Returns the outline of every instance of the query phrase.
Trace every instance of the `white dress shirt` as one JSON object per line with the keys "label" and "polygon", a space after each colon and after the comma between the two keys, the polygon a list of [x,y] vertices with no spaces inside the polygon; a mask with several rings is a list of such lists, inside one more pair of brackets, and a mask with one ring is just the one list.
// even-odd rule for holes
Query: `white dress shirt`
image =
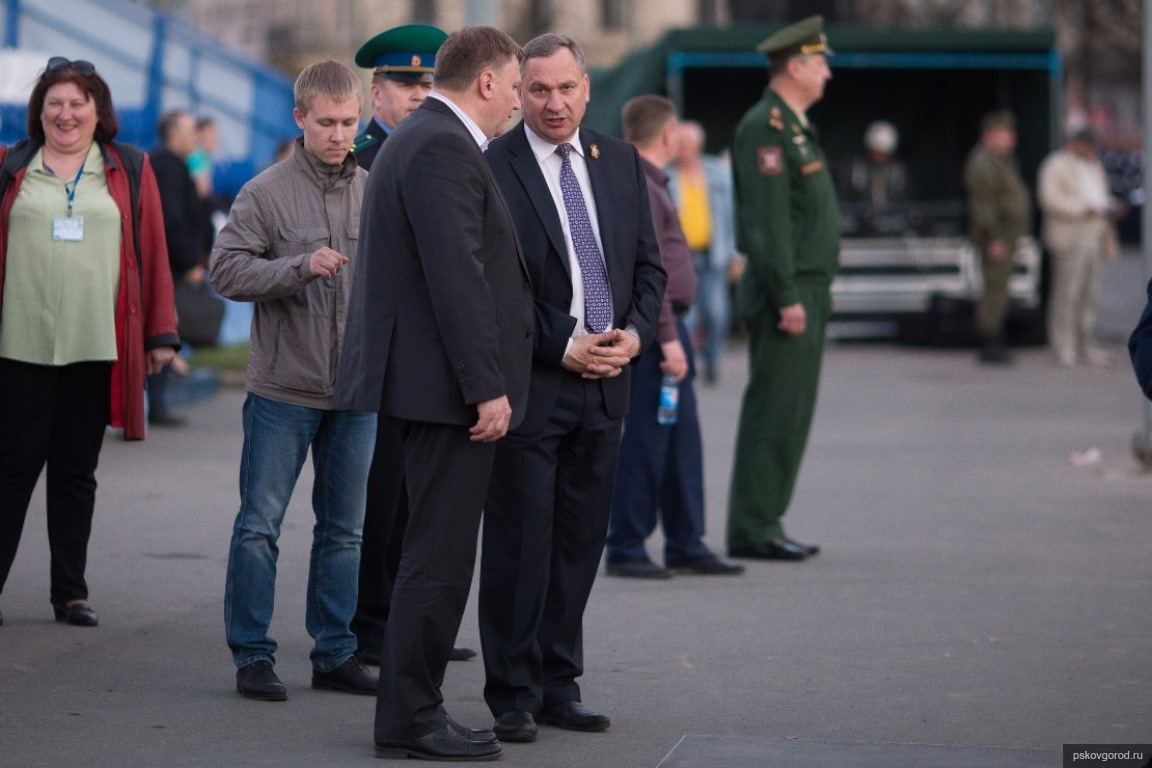
{"label": "white dress shirt", "polygon": [[[540,167],[553,199],[564,234],[573,291],[570,313],[577,321],[572,337],[588,334],[585,325],[585,304],[582,274],[572,239],[560,181],[562,160],[557,151],[557,146],[541,138],[525,125],[527,139]],[[578,129],[568,142],[573,147],[569,156],[573,171],[581,189],[591,226],[602,260],[604,256],[604,250],[600,235],[597,210]]]}
{"label": "white dress shirt", "polygon": [[429,93],[429,97],[435,98],[448,105],[453,112],[464,124],[482,151],[486,151],[489,139],[474,121],[450,99],[441,93],[433,90]]}

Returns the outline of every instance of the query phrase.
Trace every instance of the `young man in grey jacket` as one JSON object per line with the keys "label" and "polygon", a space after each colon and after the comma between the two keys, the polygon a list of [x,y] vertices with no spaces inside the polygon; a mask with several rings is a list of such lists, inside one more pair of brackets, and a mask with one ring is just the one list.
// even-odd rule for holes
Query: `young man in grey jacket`
{"label": "young man in grey jacket", "polygon": [[274,673],[276,642],[267,635],[274,603],[278,535],[285,512],[304,461],[311,447],[315,477],[312,496],[315,519],[307,592],[306,629],[314,641],[312,687],[375,696],[378,681],[355,656],[356,640],[349,626],[355,609],[367,477],[375,438],[376,414],[331,411],[336,369],[343,338],[366,172],[358,168],[351,150],[362,108],[360,79],[348,67],[328,59],[304,69],[295,84],[295,119],[303,132],[294,154],[248,182],[238,195],[214,248],[211,280],[217,291],[229,299],[255,302],[243,419],[244,441],[240,469],[240,505],[230,545],[224,610],[227,640],[237,667],[237,691],[247,698],[277,701],[286,699],[286,689]]}

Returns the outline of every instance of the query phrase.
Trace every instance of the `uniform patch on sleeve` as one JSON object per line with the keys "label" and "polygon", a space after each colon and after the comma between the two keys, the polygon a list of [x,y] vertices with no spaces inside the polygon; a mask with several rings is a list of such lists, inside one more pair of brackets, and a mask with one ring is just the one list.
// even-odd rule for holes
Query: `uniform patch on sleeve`
{"label": "uniform patch on sleeve", "polygon": [[761,174],[767,176],[773,176],[778,175],[784,170],[782,147],[776,146],[758,147],[758,167]]}

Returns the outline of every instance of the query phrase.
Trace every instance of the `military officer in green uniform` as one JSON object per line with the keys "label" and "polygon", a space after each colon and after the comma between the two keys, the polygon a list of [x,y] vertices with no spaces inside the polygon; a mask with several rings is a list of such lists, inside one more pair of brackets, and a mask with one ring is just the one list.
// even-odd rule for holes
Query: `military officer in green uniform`
{"label": "military officer in green uniform", "polygon": [[[408,500],[403,479],[402,440],[398,421],[381,417],[378,423],[375,448],[368,480],[365,519],[362,544],[357,608],[351,627],[357,637],[358,655],[366,664],[378,665],[380,660],[383,636],[390,610],[390,598],[399,563],[403,536],[408,520]],[[372,116],[365,129],[355,140],[353,151],[360,166],[368,169],[393,129],[419,107],[431,91],[436,52],[447,37],[445,32],[433,26],[421,24],[408,24],[390,29],[375,36],[361,47],[354,58],[358,66],[374,70],[371,88]],[[466,660],[477,655],[473,649],[458,645],[451,653],[452,660]]]}
{"label": "military officer in green uniform", "polygon": [[786,536],[780,521],[790,502],[814,412],[827,324],[831,309],[830,284],[837,269],[840,247],[838,210],[833,181],[816,133],[805,112],[820,99],[831,75],[826,57],[831,56],[820,16],[812,16],[774,33],[757,48],[769,57],[769,84],[762,99],[745,114],[737,129],[732,150],[738,249],[747,256],[747,264],[737,288],[737,309],[749,328],[750,376],[743,399],[731,485],[727,538],[728,552],[731,557],[799,561],[819,552],[817,545],[800,543]]}
{"label": "military officer in green uniform", "polygon": [[963,178],[969,201],[970,236],[981,258],[983,281],[983,292],[976,308],[976,326],[982,342],[978,357],[982,362],[996,364],[1011,363],[1011,357],[1003,340],[1004,324],[1009,304],[1009,282],[1012,272],[1017,241],[1031,231],[1031,205],[1029,191],[1020,175],[1014,153],[1016,142],[1016,122],[1011,112],[996,110],[982,119],[980,141],[969,154],[964,167]]}
{"label": "military officer in green uniform", "polygon": [[390,29],[377,35],[361,46],[355,57],[356,66],[373,70],[371,90],[372,116],[364,130],[356,139],[353,149],[359,166],[369,169],[383,142],[396,126],[421,104],[431,90],[436,52],[447,37],[445,32],[433,26],[421,24],[409,24]]}

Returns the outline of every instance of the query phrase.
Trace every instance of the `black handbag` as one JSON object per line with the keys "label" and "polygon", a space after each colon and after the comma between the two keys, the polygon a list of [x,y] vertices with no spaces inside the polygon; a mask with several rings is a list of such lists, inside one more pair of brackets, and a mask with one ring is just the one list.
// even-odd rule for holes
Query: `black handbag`
{"label": "black handbag", "polygon": [[213,292],[207,281],[196,283],[189,283],[178,280],[175,283],[175,304],[178,332],[182,342],[192,347],[214,347],[218,345],[221,327],[226,307],[224,302]]}

